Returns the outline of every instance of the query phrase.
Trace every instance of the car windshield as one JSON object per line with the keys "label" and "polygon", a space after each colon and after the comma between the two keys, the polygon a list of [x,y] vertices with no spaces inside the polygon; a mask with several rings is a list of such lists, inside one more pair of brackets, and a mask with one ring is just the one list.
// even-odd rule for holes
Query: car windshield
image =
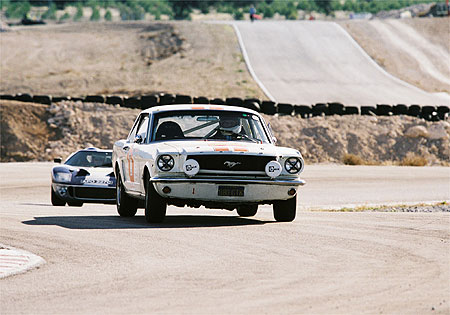
{"label": "car windshield", "polygon": [[261,119],[256,115],[249,113],[218,110],[194,110],[190,111],[177,111],[160,113],[155,115],[152,133],[152,141],[183,140],[193,140],[197,139],[210,140],[226,140],[245,141],[257,143],[269,143],[268,137],[264,128]]}
{"label": "car windshield", "polygon": [[80,151],[76,153],[65,162],[66,165],[74,166],[89,167],[112,167],[112,152],[106,152],[84,151]]}

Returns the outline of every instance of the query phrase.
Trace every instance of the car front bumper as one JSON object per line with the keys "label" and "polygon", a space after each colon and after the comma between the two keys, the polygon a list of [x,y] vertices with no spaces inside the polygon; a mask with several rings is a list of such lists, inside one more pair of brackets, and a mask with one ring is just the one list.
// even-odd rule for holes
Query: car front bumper
{"label": "car front bumper", "polygon": [[88,203],[106,203],[110,204],[115,203],[116,197],[116,191],[115,187],[107,186],[109,187],[101,186],[75,185],[70,184],[58,183],[52,183],[52,187],[53,191],[57,194],[59,198],[65,201],[80,201]]}
{"label": "car front bumper", "polygon": [[[237,203],[246,202],[259,202],[271,200],[286,200],[291,198],[296,195],[298,186],[303,186],[306,182],[300,179],[294,180],[288,180],[250,179],[211,178],[171,178],[153,177],[151,180],[156,190],[162,197],[167,198],[186,199],[208,201]],[[244,191],[243,196],[219,196],[218,192],[219,186],[243,187]],[[171,188],[169,193],[162,192],[165,187]]]}

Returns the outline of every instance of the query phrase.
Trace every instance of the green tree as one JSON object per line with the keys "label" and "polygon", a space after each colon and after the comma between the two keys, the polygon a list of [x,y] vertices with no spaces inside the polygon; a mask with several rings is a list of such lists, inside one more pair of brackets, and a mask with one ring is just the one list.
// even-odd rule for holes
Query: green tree
{"label": "green tree", "polygon": [[77,3],[76,8],[77,10],[73,18],[74,21],[79,21],[83,16],[83,8],[81,4],[82,3]]}
{"label": "green tree", "polygon": [[314,0],[314,1],[321,12],[323,12],[327,15],[329,15],[330,14],[332,10],[331,8],[332,0]]}
{"label": "green tree", "polygon": [[10,5],[10,1],[8,0],[0,0],[0,10],[4,10],[2,9],[6,8]]}
{"label": "green tree", "polygon": [[11,18],[21,18],[27,15],[31,8],[30,2],[26,1],[22,1],[24,2],[13,2],[9,3],[5,13],[6,17]]}
{"label": "green tree", "polygon": [[66,12],[59,18],[59,21],[63,21],[68,19],[70,18],[70,14]]}
{"label": "green tree", "polygon": [[244,19],[244,15],[242,9],[238,8],[236,9],[235,10],[233,14],[233,18],[236,20],[242,20]]}
{"label": "green tree", "polygon": [[97,6],[96,6],[92,8],[92,13],[90,19],[92,21],[96,21],[100,20],[100,14],[99,10]]}
{"label": "green tree", "polygon": [[57,8],[55,3],[53,2],[49,5],[48,9],[42,16],[43,19],[47,19],[54,20],[56,19],[56,14]]}
{"label": "green tree", "polygon": [[112,15],[110,10],[108,9],[106,12],[104,17],[106,21],[111,21],[112,19]]}

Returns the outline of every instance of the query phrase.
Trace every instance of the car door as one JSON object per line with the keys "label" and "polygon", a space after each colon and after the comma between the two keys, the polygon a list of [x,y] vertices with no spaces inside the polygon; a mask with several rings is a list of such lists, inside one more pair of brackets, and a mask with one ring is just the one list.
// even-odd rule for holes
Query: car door
{"label": "car door", "polygon": [[136,170],[135,166],[134,157],[133,146],[138,129],[142,120],[142,113],[135,121],[126,141],[121,148],[121,161],[123,180],[124,185],[127,191],[134,190],[135,172]]}
{"label": "car door", "polygon": [[132,191],[141,192],[141,179],[142,169],[145,165],[144,154],[143,149],[148,141],[147,137],[149,121],[149,115],[146,113],[142,113],[140,117],[135,130],[131,135],[133,140],[130,144],[129,152],[127,156],[129,173],[129,185],[128,189]]}

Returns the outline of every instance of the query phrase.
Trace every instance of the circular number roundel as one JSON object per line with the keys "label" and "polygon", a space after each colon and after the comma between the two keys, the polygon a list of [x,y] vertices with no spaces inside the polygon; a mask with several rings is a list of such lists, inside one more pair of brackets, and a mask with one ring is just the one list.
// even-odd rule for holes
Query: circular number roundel
{"label": "circular number roundel", "polygon": [[282,171],[282,167],[280,163],[276,161],[271,161],[267,163],[265,167],[265,171],[268,176],[272,178],[274,178],[280,175]]}
{"label": "circular number roundel", "polygon": [[194,176],[198,173],[200,169],[200,165],[199,164],[196,160],[192,159],[189,159],[185,161],[183,165],[183,170],[186,175],[190,176]]}

